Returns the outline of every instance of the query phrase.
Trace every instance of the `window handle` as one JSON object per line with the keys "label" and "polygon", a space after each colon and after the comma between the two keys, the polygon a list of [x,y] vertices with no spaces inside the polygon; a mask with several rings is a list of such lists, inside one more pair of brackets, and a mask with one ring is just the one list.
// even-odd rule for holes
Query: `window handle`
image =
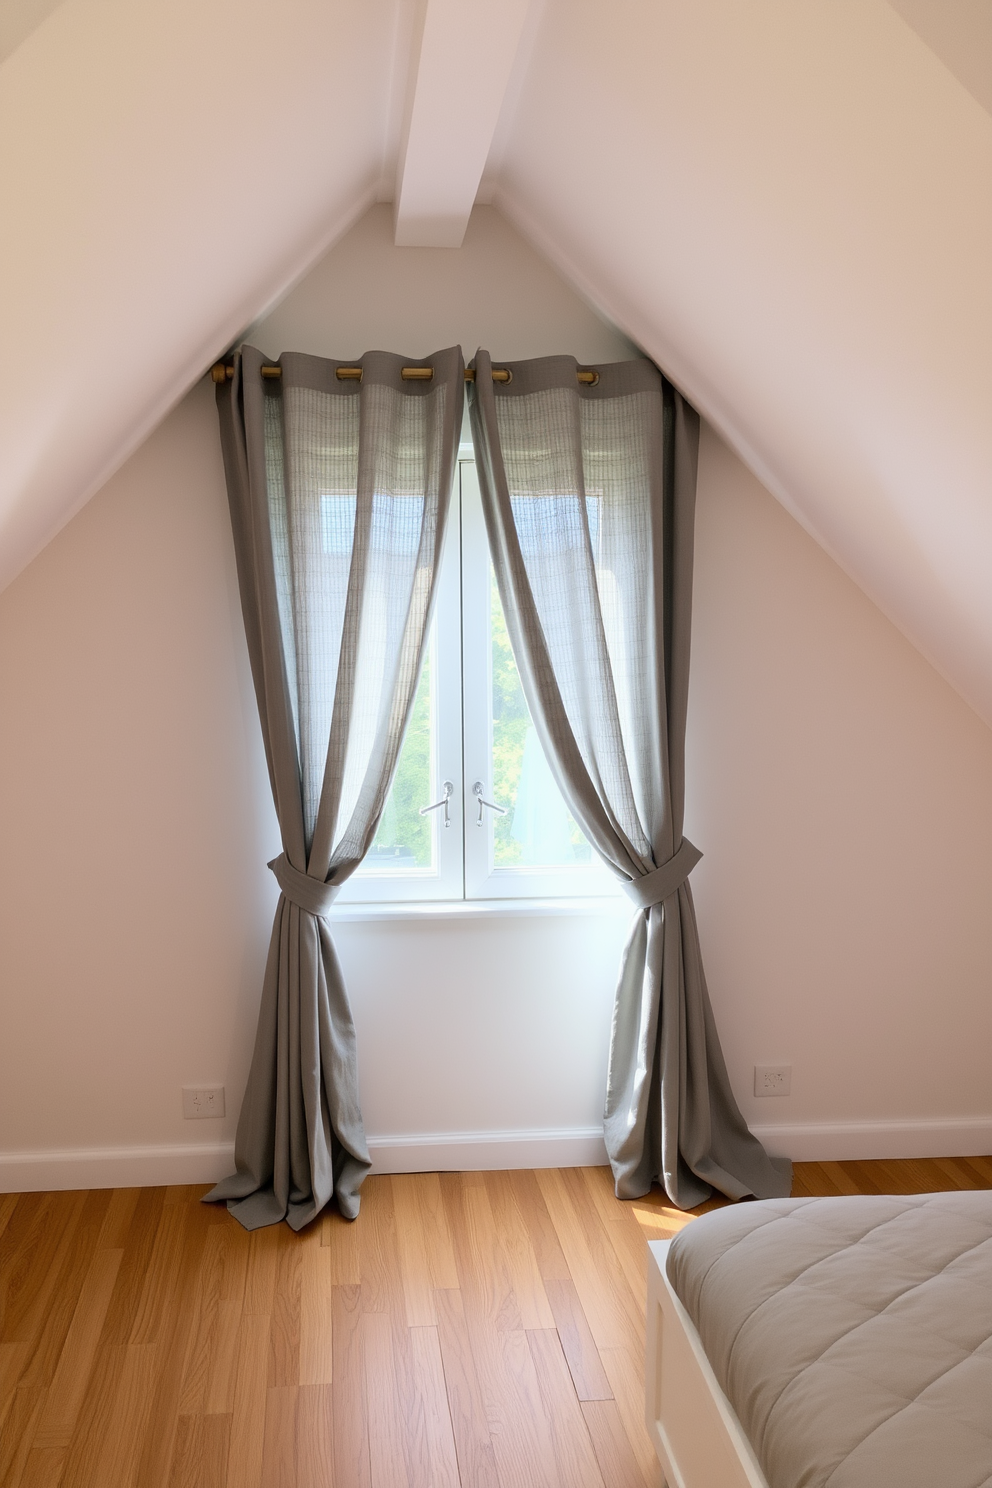
{"label": "window handle", "polygon": [[438,801],[427,806],[420,808],[419,813],[422,817],[443,807],[443,823],[445,828],[450,827],[449,802],[454,792],[454,785],[452,781],[446,779],[442,784],[442,798]]}
{"label": "window handle", "polygon": [[485,787],[481,780],[477,780],[472,787],[473,795],[478,799],[479,807],[477,822],[477,826],[482,827],[484,819],[484,807],[500,815],[507,814],[507,809],[485,799],[484,795]]}

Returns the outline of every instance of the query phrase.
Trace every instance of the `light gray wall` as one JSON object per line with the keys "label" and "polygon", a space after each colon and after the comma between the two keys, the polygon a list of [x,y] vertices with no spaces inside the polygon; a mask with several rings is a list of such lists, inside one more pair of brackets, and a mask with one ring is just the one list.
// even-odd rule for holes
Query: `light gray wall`
{"label": "light gray wall", "polygon": [[[195,1179],[224,1169],[248,1059],[275,887],[263,864],[277,849],[239,613],[211,386],[202,382],[0,599],[0,1177],[6,1184]],[[947,1150],[992,1139],[988,1073],[992,971],[992,734],[707,428],[701,452],[687,831],[707,855],[693,877],[712,995],[735,1088],[750,1119],[779,1127],[775,1143],[801,1154],[827,1142],[861,1152]],[[364,1110],[373,1138],[519,1132],[581,1136],[600,1118],[613,976],[626,920],[508,918],[493,922],[341,924],[336,933],[358,1020]],[[350,357],[376,345],[418,356],[455,341],[509,358],[569,350],[588,362],[630,355],[629,345],[580,301],[493,210],[477,211],[464,250],[394,250],[387,207],[374,210],[252,335],[268,355],[295,348]],[[230,1115],[222,1122],[183,1122],[180,1086],[224,1082]],[[793,1096],[756,1102],[750,1090],[754,1062],[792,1062]]]}

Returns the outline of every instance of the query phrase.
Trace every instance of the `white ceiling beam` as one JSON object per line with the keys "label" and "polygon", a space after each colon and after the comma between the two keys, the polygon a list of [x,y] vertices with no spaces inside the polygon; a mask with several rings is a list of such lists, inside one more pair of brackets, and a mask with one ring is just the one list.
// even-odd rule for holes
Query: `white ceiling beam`
{"label": "white ceiling beam", "polygon": [[421,45],[414,63],[416,70],[409,121],[399,157],[395,217],[395,243],[400,246],[460,248],[489,153],[531,0],[427,0]]}

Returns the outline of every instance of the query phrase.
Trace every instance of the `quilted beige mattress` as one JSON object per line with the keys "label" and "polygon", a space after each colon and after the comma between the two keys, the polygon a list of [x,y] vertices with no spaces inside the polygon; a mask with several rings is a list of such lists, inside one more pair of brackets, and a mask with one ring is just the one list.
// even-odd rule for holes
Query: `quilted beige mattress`
{"label": "quilted beige mattress", "polygon": [[760,1460],[771,1488],[975,1488],[992,1484],[992,1192],[955,1192],[924,1195],[775,1200],[742,1204],[703,1216],[680,1233],[669,1250],[669,1279],[695,1323],[712,1366]]}

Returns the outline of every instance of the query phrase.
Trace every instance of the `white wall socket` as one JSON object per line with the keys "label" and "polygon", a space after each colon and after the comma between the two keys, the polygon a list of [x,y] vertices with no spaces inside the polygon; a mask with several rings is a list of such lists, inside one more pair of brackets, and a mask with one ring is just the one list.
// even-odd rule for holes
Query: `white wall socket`
{"label": "white wall socket", "polygon": [[182,1087],[183,1114],[186,1119],[199,1119],[225,1116],[225,1087]]}
{"label": "white wall socket", "polygon": [[770,1065],[766,1066],[754,1066],[754,1096],[788,1096],[791,1091],[791,1065]]}

